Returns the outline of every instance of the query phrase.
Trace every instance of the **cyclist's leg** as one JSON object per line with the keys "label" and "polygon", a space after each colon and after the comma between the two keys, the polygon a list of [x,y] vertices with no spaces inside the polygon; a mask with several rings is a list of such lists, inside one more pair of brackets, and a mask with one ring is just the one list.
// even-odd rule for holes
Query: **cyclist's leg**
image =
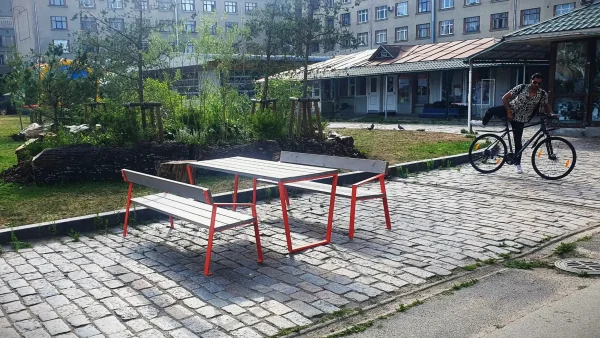
{"label": "cyclist's leg", "polygon": [[502,107],[498,106],[499,107],[493,107],[488,109],[485,114],[482,120],[483,124],[487,125],[489,122],[494,116],[500,119],[506,119],[507,115],[507,114],[506,110]]}
{"label": "cyclist's leg", "polygon": [[[524,124],[523,122],[511,121],[512,129],[514,140],[515,150],[515,154],[519,152],[521,150],[522,146],[522,139],[524,128]],[[521,162],[521,154],[519,154],[515,159],[515,164],[520,166]]]}

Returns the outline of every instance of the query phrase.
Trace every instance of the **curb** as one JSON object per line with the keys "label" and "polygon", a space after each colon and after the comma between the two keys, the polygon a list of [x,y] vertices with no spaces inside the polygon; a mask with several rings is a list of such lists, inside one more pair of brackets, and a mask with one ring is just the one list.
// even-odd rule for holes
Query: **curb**
{"label": "curb", "polygon": [[[0,244],[11,243],[13,234],[20,241],[56,236],[68,235],[71,230],[77,232],[87,232],[107,229],[118,225],[124,221],[125,209],[69,218],[50,222],[37,223],[13,227],[0,230]],[[468,163],[468,153],[405,163],[390,166],[388,176],[394,176],[404,173],[414,173],[420,171],[430,170]],[[168,219],[165,215],[152,210],[141,207],[132,211],[132,225],[150,221]],[[373,173],[359,172],[341,173],[338,177],[338,185],[350,185],[371,177]],[[274,184],[257,188],[257,201],[279,197],[279,190]],[[233,192],[220,193],[213,196],[214,201],[220,203],[233,203]],[[252,202],[252,189],[238,190],[238,202]],[[332,178],[316,180],[323,183],[330,183]],[[124,188],[123,194],[127,193]]]}

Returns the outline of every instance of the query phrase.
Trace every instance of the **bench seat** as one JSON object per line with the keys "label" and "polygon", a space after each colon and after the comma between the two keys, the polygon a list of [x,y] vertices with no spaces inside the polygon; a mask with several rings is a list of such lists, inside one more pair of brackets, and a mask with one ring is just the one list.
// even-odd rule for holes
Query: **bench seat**
{"label": "bench seat", "polygon": [[[175,195],[163,193],[133,198],[130,200],[135,204],[164,213],[174,218],[183,220],[207,229],[210,228],[211,220],[212,206],[210,205]],[[214,231],[220,231],[243,225],[249,224],[254,222],[257,218],[248,215],[221,208],[217,208]]]}
{"label": "bench seat", "polygon": [[[300,181],[302,182],[289,183],[285,183],[285,187],[291,187],[300,189],[313,191],[321,193],[330,194],[331,192],[331,184],[322,183],[311,181]],[[357,200],[370,199],[380,198],[385,195],[380,191],[375,191],[364,189],[359,188],[357,191]],[[343,186],[337,186],[336,191],[336,196],[348,198],[352,198],[352,188]],[[274,184],[277,184],[277,182],[265,180],[261,180],[261,181]]]}

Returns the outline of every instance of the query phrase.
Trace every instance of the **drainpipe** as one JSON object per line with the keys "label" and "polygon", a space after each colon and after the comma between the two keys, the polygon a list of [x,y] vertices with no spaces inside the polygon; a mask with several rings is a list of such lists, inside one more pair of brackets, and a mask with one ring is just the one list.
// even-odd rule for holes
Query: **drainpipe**
{"label": "drainpipe", "polygon": [[513,31],[515,31],[518,29],[517,22],[518,22],[517,20],[518,4],[518,0],[514,0],[513,5],[514,6],[513,11]]}
{"label": "drainpipe", "polygon": [[174,1],[175,5],[175,9],[174,13],[175,17],[175,27],[176,42],[176,46],[179,47],[178,27],[178,6],[176,1]]}
{"label": "drainpipe", "polygon": [[33,0],[34,10],[34,18],[36,34],[36,42],[37,46],[38,54],[41,54],[41,46],[40,42],[39,25],[37,8],[37,4],[36,0]]}
{"label": "drainpipe", "polygon": [[467,120],[469,133],[472,133],[472,127],[470,122],[472,118],[472,91],[473,85],[472,81],[473,69],[473,65],[472,60],[469,60],[469,64],[468,83],[468,97],[467,95],[468,101],[468,122]]}
{"label": "drainpipe", "polygon": [[434,43],[436,42],[436,16],[435,5],[437,1],[435,0],[430,2],[431,6],[431,25],[430,23],[431,31],[431,42]]}
{"label": "drainpipe", "polygon": [[369,2],[369,6],[368,19],[367,17],[369,24],[369,48],[372,49],[373,47],[374,34],[373,31],[373,21],[374,21],[376,17],[376,13],[371,13],[373,17],[373,19],[369,18],[369,12],[371,12],[373,11],[372,4],[372,0],[370,0]]}

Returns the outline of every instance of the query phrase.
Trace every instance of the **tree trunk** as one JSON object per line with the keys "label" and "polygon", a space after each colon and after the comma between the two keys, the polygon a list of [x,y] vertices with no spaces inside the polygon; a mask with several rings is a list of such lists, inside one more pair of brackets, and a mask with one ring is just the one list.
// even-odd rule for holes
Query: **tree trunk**
{"label": "tree trunk", "polygon": [[[140,19],[139,24],[138,47],[139,45],[138,54],[138,58],[137,62],[138,70],[138,99],[139,103],[144,103],[144,92],[143,69],[143,11],[140,3]],[[143,105],[140,107],[141,111],[142,121],[143,127],[145,127],[145,109]]]}
{"label": "tree trunk", "polygon": [[55,104],[53,106],[53,112],[54,116],[53,117],[54,123],[52,127],[52,129],[55,133],[58,132],[59,122],[59,117],[58,106],[59,105]]}
{"label": "tree trunk", "polygon": [[312,22],[314,14],[313,4],[312,0],[309,0],[307,18],[308,24],[308,32],[306,41],[304,41],[305,45],[303,65],[303,72],[304,70],[303,79],[303,89],[302,87],[303,98],[308,98],[308,76],[307,72],[308,68],[308,59],[310,52],[310,47],[312,42],[312,38],[313,32]]}

